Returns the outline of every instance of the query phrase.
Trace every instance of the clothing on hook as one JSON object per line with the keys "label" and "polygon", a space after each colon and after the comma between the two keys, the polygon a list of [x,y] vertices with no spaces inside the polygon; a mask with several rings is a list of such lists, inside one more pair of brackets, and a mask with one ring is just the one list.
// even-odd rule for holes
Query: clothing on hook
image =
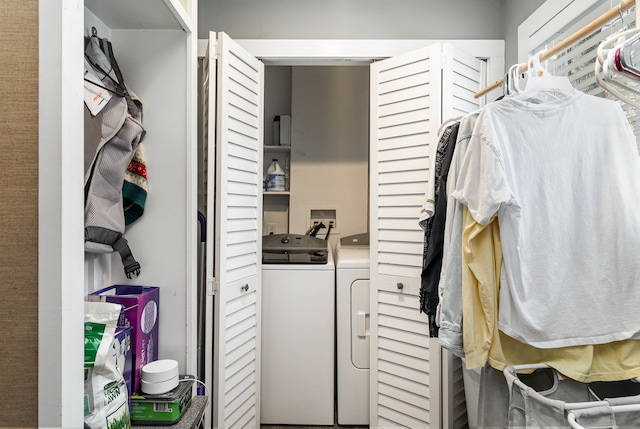
{"label": "clothing on hook", "polygon": [[[499,324],[500,330],[519,340],[541,348],[601,343],[628,339],[640,331],[640,322],[632,314],[640,303],[640,291],[633,287],[635,274],[640,276],[640,269],[626,269],[635,265],[626,252],[640,244],[640,200],[631,196],[640,193],[640,168],[634,134],[620,106],[612,101],[574,91],[570,97],[541,104],[532,103],[512,97],[485,106],[476,123],[453,196],[466,205],[477,222],[486,225],[497,213],[499,217],[506,283],[501,284]],[[597,291],[607,290],[608,300],[602,300]],[[616,145],[603,145],[602,141],[616,141]],[[602,314],[595,323],[594,314]],[[613,166],[601,173],[606,165]]]}
{"label": "clothing on hook", "polygon": [[438,337],[438,326],[436,322],[437,307],[439,300],[438,285],[442,268],[446,213],[447,209],[446,186],[451,162],[457,138],[460,123],[456,122],[446,128],[439,142],[434,156],[435,162],[433,178],[433,185],[429,184],[433,189],[432,215],[421,224],[425,230],[423,260],[421,278],[420,300],[421,304],[421,311],[428,314],[430,337]]}
{"label": "clothing on hook", "polygon": [[442,134],[447,127],[454,124],[454,123],[459,122],[463,117],[463,115],[448,119],[442,123],[438,129],[437,133],[438,139],[440,139],[442,135]]}

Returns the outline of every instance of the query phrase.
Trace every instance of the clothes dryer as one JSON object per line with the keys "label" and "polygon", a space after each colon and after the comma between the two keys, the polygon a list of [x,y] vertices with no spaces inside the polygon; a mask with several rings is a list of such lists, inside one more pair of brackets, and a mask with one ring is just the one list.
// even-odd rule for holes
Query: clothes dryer
{"label": "clothes dryer", "polygon": [[370,321],[369,284],[370,274],[369,237],[367,233],[342,238],[337,245],[336,254],[336,306],[337,316],[336,320],[337,332],[337,416],[339,425],[369,425],[369,337]]}
{"label": "clothes dryer", "polygon": [[334,426],[335,376],[335,269],[331,248],[325,240],[305,235],[283,234],[263,237],[262,294],[261,392],[261,424]]}

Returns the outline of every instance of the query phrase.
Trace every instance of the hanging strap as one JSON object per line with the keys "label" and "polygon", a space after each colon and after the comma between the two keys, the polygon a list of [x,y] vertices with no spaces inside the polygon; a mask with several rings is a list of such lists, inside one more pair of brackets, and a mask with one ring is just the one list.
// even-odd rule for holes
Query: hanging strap
{"label": "hanging strap", "polygon": [[106,43],[108,51],[107,55],[111,63],[120,87],[122,91],[125,95],[125,97],[130,98],[130,95],[126,87],[121,71],[113,53],[112,44],[107,39]]}
{"label": "hanging strap", "polygon": [[85,228],[85,241],[90,241],[95,243],[99,243],[111,246],[114,251],[118,252],[121,258],[125,274],[130,280],[133,275],[139,276],[141,269],[140,265],[134,258],[126,240],[121,233],[105,228],[90,226]]}
{"label": "hanging strap", "polygon": [[[107,39],[100,39],[100,44],[103,51],[107,57],[116,76],[117,81],[112,79],[127,101],[129,113],[138,120],[142,120],[142,106],[139,99],[134,95],[132,96],[127,87],[117,61],[114,54],[111,42]],[[146,133],[144,129],[141,137],[141,141]]]}

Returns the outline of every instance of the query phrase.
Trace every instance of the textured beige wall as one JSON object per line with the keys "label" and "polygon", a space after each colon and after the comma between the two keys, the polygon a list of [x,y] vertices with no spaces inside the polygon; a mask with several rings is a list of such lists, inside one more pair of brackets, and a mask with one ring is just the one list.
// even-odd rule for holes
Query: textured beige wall
{"label": "textured beige wall", "polygon": [[38,421],[38,252],[38,0],[1,0],[0,5],[0,331],[0,405],[0,427],[38,427]]}

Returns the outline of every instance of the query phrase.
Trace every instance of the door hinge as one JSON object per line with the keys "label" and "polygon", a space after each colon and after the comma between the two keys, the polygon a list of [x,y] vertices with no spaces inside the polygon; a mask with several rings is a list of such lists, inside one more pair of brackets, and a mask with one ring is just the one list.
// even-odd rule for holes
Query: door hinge
{"label": "door hinge", "polygon": [[209,278],[207,282],[207,296],[215,296],[218,290],[218,282],[216,278]]}

